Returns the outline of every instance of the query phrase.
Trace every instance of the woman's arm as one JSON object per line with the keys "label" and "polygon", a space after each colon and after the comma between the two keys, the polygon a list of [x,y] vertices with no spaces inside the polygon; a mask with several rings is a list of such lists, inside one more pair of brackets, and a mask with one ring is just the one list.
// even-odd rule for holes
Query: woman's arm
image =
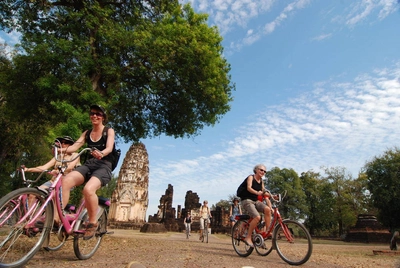
{"label": "woman's arm", "polygon": [[87,131],[84,131],[79,138],[73,145],[69,146],[66,148],[62,148],[61,151],[67,153],[72,153],[76,151],[80,148],[86,143],[86,139],[85,136]]}
{"label": "woman's arm", "polygon": [[44,165],[31,168],[29,168],[25,167],[24,170],[26,172],[43,172],[45,170],[52,170],[55,164],[55,158],[52,158],[50,161],[45,164]]}
{"label": "woman's arm", "polygon": [[105,149],[101,151],[103,157],[111,153],[113,149],[115,141],[115,132],[112,128],[108,128],[107,136],[107,140],[106,147]]}

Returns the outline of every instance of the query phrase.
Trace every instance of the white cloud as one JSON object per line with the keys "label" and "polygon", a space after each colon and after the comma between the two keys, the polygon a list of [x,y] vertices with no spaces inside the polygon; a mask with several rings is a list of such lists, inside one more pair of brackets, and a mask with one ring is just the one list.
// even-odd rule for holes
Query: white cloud
{"label": "white cloud", "polygon": [[[275,10],[272,9],[283,2],[272,0],[192,0],[191,3],[196,10],[210,14],[210,23],[218,27],[222,35],[226,35],[233,32],[237,33],[236,29],[244,29],[247,34],[243,37],[231,42],[229,47],[233,50],[239,50],[244,46],[249,46],[260,40],[264,36],[271,34],[278,29],[281,24],[291,16],[295,15],[296,11],[306,8],[312,4],[312,0],[295,0],[282,8],[272,21],[268,21],[257,19],[262,16],[266,18],[270,17]],[[341,12],[337,6],[325,11],[321,11],[325,20],[329,21],[328,16],[334,16],[330,20],[332,22],[346,25],[349,27],[354,27],[358,24],[366,20],[367,17],[375,17],[380,20],[382,20],[399,9],[399,5],[396,0],[358,0],[354,1],[349,1],[349,8],[345,8]],[[319,35],[311,39],[314,41],[320,41],[331,37],[332,33]],[[247,27],[251,27],[253,33],[249,34]],[[255,21],[258,24],[254,25]]]}
{"label": "white cloud", "polygon": [[225,34],[233,30],[236,26],[245,27],[250,20],[268,12],[276,1],[274,0],[192,0],[191,3],[195,10],[210,14],[210,23],[217,25],[221,33]]}
{"label": "white cloud", "polygon": [[[375,71],[371,74],[360,75],[352,81],[322,81],[317,83],[306,93],[279,105],[268,107],[252,117],[257,119],[239,129],[236,138],[227,141],[225,149],[208,156],[167,163],[153,166],[151,172],[151,187],[165,187],[166,181],[171,181],[176,192],[184,193],[194,185],[200,196],[214,203],[234,193],[239,183],[249,174],[256,163],[263,162],[269,168],[276,166],[283,168],[292,168],[299,173],[313,169],[317,172],[321,166],[343,166],[355,176],[370,158],[381,153],[388,148],[398,144],[400,117],[400,66]],[[174,201],[183,205],[183,193],[182,198]],[[158,192],[151,188],[151,192]]]}
{"label": "white cloud", "polygon": [[350,26],[353,26],[363,21],[367,17],[371,15],[375,10],[379,10],[377,17],[381,20],[385,18],[392,13],[398,10],[397,0],[362,0],[353,4],[350,13],[347,14],[346,19],[347,17],[346,24]]}
{"label": "white cloud", "polygon": [[321,41],[329,38],[333,35],[330,33],[328,34],[322,34],[313,38],[312,37],[312,41]]}

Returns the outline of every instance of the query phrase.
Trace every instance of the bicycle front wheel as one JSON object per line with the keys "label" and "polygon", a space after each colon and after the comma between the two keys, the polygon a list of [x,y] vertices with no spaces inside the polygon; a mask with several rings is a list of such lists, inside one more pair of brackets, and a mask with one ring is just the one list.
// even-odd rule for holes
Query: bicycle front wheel
{"label": "bicycle front wheel", "polygon": [[208,231],[207,222],[205,222],[205,225],[203,230],[203,234],[204,242],[208,243]]}
{"label": "bicycle front wheel", "polygon": [[[102,240],[103,235],[108,231],[106,231],[107,223],[107,215],[105,210],[98,220],[98,227],[95,234],[91,239],[85,240],[83,239],[83,235],[79,234],[75,235],[74,240],[73,246],[76,257],[81,260],[85,260],[91,258],[95,253],[99,247]],[[88,216],[87,211],[83,216],[82,220],[78,229],[80,230],[84,230],[83,224],[88,221]]]}
{"label": "bicycle front wheel", "polygon": [[282,224],[278,224],[275,228],[273,238],[274,236],[274,241],[278,255],[286,262],[291,265],[299,265],[303,264],[308,261],[312,253],[312,248],[313,248],[311,236],[305,227],[301,224],[295,221],[291,220],[284,220]]}
{"label": "bicycle front wheel", "polygon": [[27,263],[37,252],[41,247],[48,235],[53,221],[53,207],[51,202],[45,208],[43,214],[38,217],[36,223],[28,224],[33,218],[46,201],[47,195],[35,188],[21,188],[9,193],[0,200],[0,267],[20,267]]}
{"label": "bicycle front wheel", "polygon": [[242,257],[246,257],[250,255],[252,252],[254,248],[249,246],[243,241],[244,237],[246,237],[248,229],[248,225],[247,221],[242,220],[238,220],[232,228],[232,244],[234,249],[238,255]]}

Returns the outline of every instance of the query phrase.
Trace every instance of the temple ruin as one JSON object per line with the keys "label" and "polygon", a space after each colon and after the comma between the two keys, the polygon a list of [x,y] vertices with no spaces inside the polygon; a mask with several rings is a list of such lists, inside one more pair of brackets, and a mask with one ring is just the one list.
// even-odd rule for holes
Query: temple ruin
{"label": "temple ruin", "polygon": [[145,223],[146,213],[148,206],[149,167],[148,153],[143,143],[132,144],[125,157],[119,173],[117,185],[112,196],[109,217],[110,226],[117,228],[140,228]]}
{"label": "temple ruin", "polygon": [[[174,193],[172,184],[169,184],[164,195],[161,196],[157,214],[150,215],[148,221],[150,223],[156,223],[163,224],[168,231],[184,231],[183,220],[187,212],[190,212],[192,216],[192,230],[195,231],[199,230],[199,211],[201,206],[200,199],[197,193],[195,193],[190,190],[186,192],[184,208],[182,210],[181,205],[178,205],[178,210],[172,207],[173,195]],[[224,233],[229,232],[231,227],[229,221],[229,210],[225,210],[220,207],[216,207],[216,209],[211,211],[212,216],[211,223],[211,227],[214,231],[212,232],[220,232]]]}
{"label": "temple ruin", "polygon": [[390,243],[391,237],[392,236],[389,230],[385,228],[379,223],[377,219],[374,215],[360,214],[357,219],[355,227],[350,228],[346,236],[345,241],[348,242],[376,243]]}

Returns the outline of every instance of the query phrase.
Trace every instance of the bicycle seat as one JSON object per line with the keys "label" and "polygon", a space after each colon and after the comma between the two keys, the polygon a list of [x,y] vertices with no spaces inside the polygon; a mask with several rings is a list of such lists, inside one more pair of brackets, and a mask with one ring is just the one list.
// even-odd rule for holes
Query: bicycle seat
{"label": "bicycle seat", "polygon": [[98,199],[99,205],[108,206],[110,206],[110,200],[107,198],[99,196]]}
{"label": "bicycle seat", "polygon": [[241,220],[247,220],[251,218],[249,215],[245,214],[241,215],[236,215],[236,217],[237,217]]}

